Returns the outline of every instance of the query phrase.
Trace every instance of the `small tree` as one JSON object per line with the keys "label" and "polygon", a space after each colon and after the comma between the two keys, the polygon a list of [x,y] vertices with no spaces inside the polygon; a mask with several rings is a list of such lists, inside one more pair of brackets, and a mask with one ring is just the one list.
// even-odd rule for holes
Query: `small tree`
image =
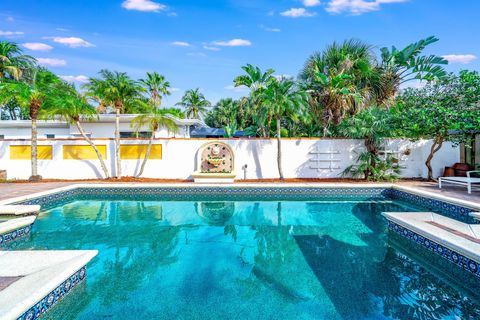
{"label": "small tree", "polygon": [[399,107],[404,117],[403,125],[407,134],[413,138],[422,139],[432,139],[433,143],[425,163],[428,170],[428,179],[433,179],[431,162],[436,152],[440,150],[444,142],[448,141],[458,143],[467,141],[471,133],[480,128],[480,75],[476,72],[463,71],[458,75],[451,74],[441,81],[428,84],[424,87],[419,89],[406,89],[399,98]]}
{"label": "small tree", "polygon": [[140,177],[143,173],[148,159],[150,154],[153,141],[155,137],[155,132],[161,127],[165,127],[171,132],[175,132],[178,130],[178,126],[172,117],[169,117],[169,112],[165,109],[160,109],[155,106],[150,106],[149,110],[147,113],[139,115],[133,119],[131,124],[134,128],[136,132],[139,132],[144,125],[148,126],[151,133],[148,146],[142,163],[139,171],[136,177]]}
{"label": "small tree", "polygon": [[48,70],[39,68],[32,71],[31,79],[24,81],[9,80],[3,79],[0,83],[0,101],[14,100],[23,108],[27,109],[29,113],[31,121],[31,175],[30,180],[35,181],[43,179],[38,173],[37,132],[37,121],[40,117],[40,113],[46,111],[56,100],[61,91],[60,85],[62,84],[62,80]]}
{"label": "small tree", "polygon": [[109,173],[103,157],[101,153],[95,144],[86,133],[80,121],[94,119],[97,115],[97,110],[87,102],[85,97],[81,96],[73,85],[64,83],[60,94],[55,98],[54,102],[47,112],[47,115],[52,118],[59,117],[64,119],[68,122],[75,125],[82,136],[85,140],[94,150],[97,156],[104,174],[105,178],[109,178]]}
{"label": "small tree", "polygon": [[275,79],[270,81],[265,89],[260,94],[260,99],[262,100],[261,113],[270,114],[276,123],[277,153],[277,162],[280,179],[284,180],[281,157],[282,159],[281,142],[282,122],[286,117],[294,121],[299,121],[301,117],[303,117],[308,106],[308,96],[307,92],[298,87],[296,83],[289,79],[285,79],[277,80]]}
{"label": "small tree", "polygon": [[105,107],[109,106],[114,108],[116,112],[115,125],[115,144],[116,166],[116,175],[119,179],[122,175],[121,169],[120,148],[120,114],[126,109],[135,110],[134,106],[139,106],[144,105],[139,102],[143,99],[142,93],[144,92],[144,88],[136,81],[131,79],[126,73],[106,70],[104,69],[99,72],[100,78],[90,78],[88,83],[84,85],[87,96]]}
{"label": "small tree", "polygon": [[388,110],[375,106],[363,110],[357,114],[346,119],[342,122],[338,129],[339,133],[347,137],[355,139],[363,139],[366,151],[359,154],[357,160],[358,164],[347,167],[343,174],[348,176],[359,177],[374,181],[389,180],[393,180],[397,178],[399,172],[394,160],[388,157],[383,162],[379,155],[380,148],[383,142],[384,138],[389,136],[394,129],[395,110]]}

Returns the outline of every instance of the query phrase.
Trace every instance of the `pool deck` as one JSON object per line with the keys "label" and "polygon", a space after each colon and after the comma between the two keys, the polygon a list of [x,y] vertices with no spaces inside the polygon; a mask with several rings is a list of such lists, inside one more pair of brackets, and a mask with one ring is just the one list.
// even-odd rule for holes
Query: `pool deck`
{"label": "pool deck", "polygon": [[[108,185],[113,183],[107,182],[42,182],[40,183],[0,183],[0,201],[23,196],[35,193],[47,191],[63,187],[74,185],[96,184],[103,183]],[[440,195],[466,201],[480,203],[480,190],[473,190],[470,196],[467,192],[466,187],[449,185],[439,190],[437,183],[433,182],[415,181],[401,181],[394,184],[434,193]],[[148,185],[149,183],[118,182],[114,184],[142,185]],[[321,184],[328,184],[334,186],[339,183],[343,185],[346,183],[334,182],[322,182]],[[320,183],[308,182],[300,183],[301,185],[317,185]],[[279,186],[284,186],[290,183],[278,183]],[[241,183],[233,185],[245,186],[245,184]],[[260,186],[265,183],[252,183]],[[186,183],[185,186],[189,185],[193,185],[193,183]],[[359,181],[358,185],[363,184],[363,181]],[[355,186],[354,182],[351,186]],[[297,186],[299,183],[295,183]]]}

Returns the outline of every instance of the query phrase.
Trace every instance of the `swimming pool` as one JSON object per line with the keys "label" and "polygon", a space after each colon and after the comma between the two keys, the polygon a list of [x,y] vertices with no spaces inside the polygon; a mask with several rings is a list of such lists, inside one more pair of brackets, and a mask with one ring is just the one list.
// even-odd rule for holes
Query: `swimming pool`
{"label": "swimming pool", "polygon": [[395,196],[381,189],[358,192],[347,190],[318,193],[308,189],[301,192],[266,190],[230,193],[226,192],[162,192],[147,190],[90,190],[42,199],[45,210],[37,220],[29,237],[7,245],[11,249],[98,249],[100,254],[88,265],[88,278],[45,315],[47,319],[134,319],[138,318],[157,319],[319,319],[385,319],[480,318],[480,295],[476,292],[477,279],[468,275],[456,280],[434,258],[418,252],[406,242],[386,232],[387,223],[380,213],[386,211],[432,211],[428,204],[421,205],[412,198]]}

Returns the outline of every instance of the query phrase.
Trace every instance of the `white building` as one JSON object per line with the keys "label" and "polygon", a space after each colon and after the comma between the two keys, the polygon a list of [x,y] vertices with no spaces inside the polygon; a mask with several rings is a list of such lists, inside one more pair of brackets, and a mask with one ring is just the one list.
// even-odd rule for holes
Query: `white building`
{"label": "white building", "polygon": [[[38,120],[38,138],[82,138],[76,126],[65,121],[59,120]],[[92,138],[114,138],[115,128],[115,114],[101,114],[98,118],[91,121],[82,121],[82,126],[86,133]],[[29,139],[31,136],[31,120],[0,120],[0,139]],[[190,138],[190,129],[207,127],[203,121],[195,119],[181,119],[170,117],[175,121],[178,126],[178,132],[170,132],[165,128],[159,128],[155,135],[156,138]],[[122,138],[127,138],[136,137],[135,131],[131,124],[132,119],[138,116],[133,114],[124,114],[120,116],[120,134]],[[140,130],[139,137],[150,137],[148,126]]]}

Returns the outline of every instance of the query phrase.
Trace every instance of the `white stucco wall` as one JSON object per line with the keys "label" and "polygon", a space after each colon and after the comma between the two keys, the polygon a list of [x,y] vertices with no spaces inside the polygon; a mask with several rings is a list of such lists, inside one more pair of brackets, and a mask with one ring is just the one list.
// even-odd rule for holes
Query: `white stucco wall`
{"label": "white stucco wall", "polygon": [[[343,170],[348,166],[353,164],[357,154],[363,151],[363,141],[359,140],[335,139],[282,139],[284,174],[286,178],[338,178]],[[143,176],[155,178],[188,179],[196,168],[196,152],[205,143],[214,140],[204,139],[159,139],[154,142],[163,146],[163,160],[149,160]],[[251,139],[221,139],[232,147],[235,152],[235,167],[238,179],[244,179],[243,165],[247,165],[246,179],[278,178],[276,140]],[[53,145],[53,160],[39,161],[39,173],[45,178],[68,179],[86,179],[97,178],[101,176],[99,163],[95,160],[88,161],[68,160],[62,160],[62,144],[87,144],[82,140],[42,140],[38,144],[47,145]],[[403,140],[388,140],[386,150],[399,153],[394,155],[400,158],[401,172],[402,177],[426,177],[427,172],[424,162],[431,146],[431,141],[420,141],[414,142]],[[9,145],[29,144],[29,141],[10,141],[0,141],[0,169],[6,169],[8,179],[27,179],[30,175],[30,160],[10,160]],[[443,167],[460,161],[460,153],[458,148],[449,143],[445,143],[440,151],[436,154],[432,163],[434,171],[434,176],[439,176],[443,171]],[[96,144],[107,144],[107,157],[106,162],[110,172],[114,173],[114,140],[97,140]],[[141,164],[141,160],[122,160],[123,175],[132,176],[136,174]],[[315,156],[326,160],[331,157],[333,169],[314,169],[318,163],[324,168],[330,165],[329,161],[321,161],[316,163],[311,161]],[[147,140],[122,140],[122,144],[130,144],[147,143]],[[320,153],[316,155],[310,152],[324,152],[332,151],[332,154]]]}

